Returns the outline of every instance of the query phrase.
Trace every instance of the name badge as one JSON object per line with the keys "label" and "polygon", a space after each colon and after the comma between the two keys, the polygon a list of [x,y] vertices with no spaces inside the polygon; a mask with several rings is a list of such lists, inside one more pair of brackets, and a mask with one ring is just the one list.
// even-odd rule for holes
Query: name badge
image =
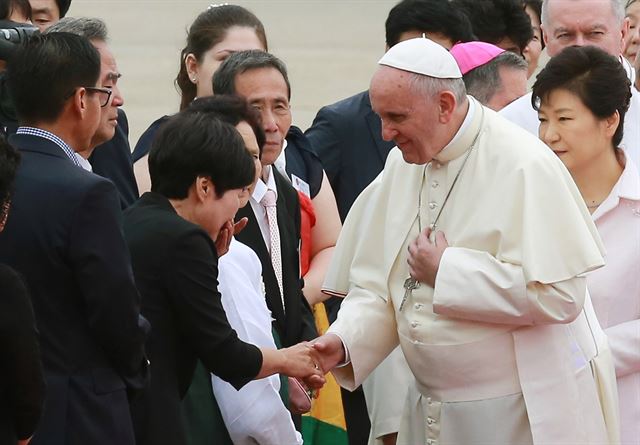
{"label": "name badge", "polygon": [[304,193],[307,197],[311,198],[310,193],[310,189],[309,184],[294,174],[291,174],[292,184],[294,188],[298,191]]}

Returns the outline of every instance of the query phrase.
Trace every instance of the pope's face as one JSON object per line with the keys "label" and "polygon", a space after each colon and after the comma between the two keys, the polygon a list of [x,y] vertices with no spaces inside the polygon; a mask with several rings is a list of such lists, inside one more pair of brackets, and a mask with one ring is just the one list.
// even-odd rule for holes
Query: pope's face
{"label": "pope's face", "polygon": [[385,66],[381,66],[372,79],[369,92],[373,110],[378,114],[382,122],[382,138],[388,141],[393,140],[401,151],[406,162],[414,164],[423,164],[427,163],[446,145],[444,125],[440,124],[437,99],[427,97],[422,93],[416,92],[411,86],[410,80],[413,75],[408,72]]}

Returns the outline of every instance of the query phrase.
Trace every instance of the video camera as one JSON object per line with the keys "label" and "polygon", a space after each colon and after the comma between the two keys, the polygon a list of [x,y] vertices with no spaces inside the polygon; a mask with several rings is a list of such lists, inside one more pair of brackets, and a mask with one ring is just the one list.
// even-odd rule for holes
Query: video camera
{"label": "video camera", "polygon": [[30,24],[26,24],[5,20],[0,20],[0,60],[6,61],[13,53],[18,45],[26,41],[38,32],[38,28]]}

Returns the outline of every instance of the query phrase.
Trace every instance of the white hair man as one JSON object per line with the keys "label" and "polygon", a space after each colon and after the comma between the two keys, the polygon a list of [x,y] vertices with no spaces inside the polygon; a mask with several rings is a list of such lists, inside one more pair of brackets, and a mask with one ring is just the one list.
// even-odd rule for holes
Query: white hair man
{"label": "white hair man", "polygon": [[402,444],[481,443],[554,444],[588,444],[616,442],[617,415],[606,413],[602,406],[615,406],[615,376],[602,331],[590,329],[585,273],[603,265],[598,234],[576,186],[558,158],[538,139],[508,122],[466,94],[459,68],[450,53],[428,39],[418,38],[399,43],[385,54],[371,82],[370,93],[373,109],[381,117],[383,137],[396,143],[380,176],[361,194],[348,215],[325,284],[326,290],[346,297],[330,331],[313,343],[323,356],[322,365],[325,370],[344,364],[332,372],[343,387],[355,388],[399,343],[415,378],[408,393],[397,442]]}
{"label": "white hair man", "polygon": [[[629,30],[629,21],[625,17],[624,7],[619,0],[544,0],[542,7],[542,30],[548,56],[553,57],[566,47],[590,45],[596,46],[619,58],[625,68],[632,84],[635,80],[635,72],[632,66],[623,56],[625,38]],[[640,93],[632,87],[632,98],[625,122],[622,147],[636,165],[640,165]],[[531,95],[527,94],[500,111],[502,115],[533,134],[538,135],[539,123],[537,113],[531,105]]]}

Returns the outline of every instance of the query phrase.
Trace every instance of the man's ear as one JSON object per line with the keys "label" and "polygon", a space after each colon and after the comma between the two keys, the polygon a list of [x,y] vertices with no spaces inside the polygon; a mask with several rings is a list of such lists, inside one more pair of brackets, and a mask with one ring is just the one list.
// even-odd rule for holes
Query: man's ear
{"label": "man's ear", "polygon": [[195,192],[197,198],[199,202],[203,202],[210,197],[210,195],[215,193],[215,187],[213,183],[209,177],[198,176],[194,182]]}
{"label": "man's ear", "polygon": [[457,101],[453,92],[444,90],[438,94],[438,103],[439,121],[444,124],[448,123],[451,119],[455,110],[457,105]]}
{"label": "man's ear", "polygon": [[74,112],[84,117],[88,110],[88,102],[89,96],[87,91],[85,88],[79,87],[75,91],[72,97],[69,99],[69,103]]}

